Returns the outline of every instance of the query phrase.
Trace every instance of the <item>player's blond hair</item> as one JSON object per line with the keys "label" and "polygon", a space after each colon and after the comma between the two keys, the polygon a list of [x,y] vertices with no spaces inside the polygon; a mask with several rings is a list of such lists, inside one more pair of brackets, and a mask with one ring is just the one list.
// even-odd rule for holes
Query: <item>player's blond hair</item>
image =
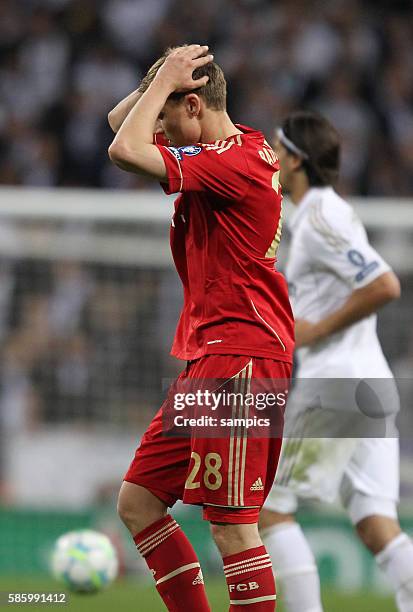
{"label": "player's blond hair", "polygon": [[[206,85],[192,91],[203,98],[209,109],[220,111],[226,111],[226,101],[227,87],[225,78],[222,70],[219,65],[214,62],[211,62],[206,65],[195,69],[192,78],[196,80],[208,75],[209,79]],[[169,54],[177,48],[185,47],[189,45],[184,45],[177,47],[169,47],[164,53],[149,69],[147,73],[140,83],[138,90],[143,93],[147,90],[154,79],[158,71],[165,61]],[[192,92],[175,92],[170,95],[168,99],[177,100],[181,99],[187,94]]]}

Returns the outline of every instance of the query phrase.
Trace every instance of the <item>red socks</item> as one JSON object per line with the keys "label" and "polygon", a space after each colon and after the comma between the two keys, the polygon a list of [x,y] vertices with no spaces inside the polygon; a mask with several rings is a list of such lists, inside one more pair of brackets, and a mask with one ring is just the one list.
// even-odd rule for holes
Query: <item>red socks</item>
{"label": "red socks", "polygon": [[154,523],[136,535],[134,539],[138,550],[146,560],[147,564],[153,575],[157,589],[167,608],[171,612],[210,612],[210,608],[207,600],[201,568],[195,552],[186,536],[172,516],[168,515]]}
{"label": "red socks", "polygon": [[276,605],[276,590],[271,561],[264,546],[260,546],[224,558],[224,572],[226,577],[230,599],[230,612],[274,612]]}
{"label": "red socks", "polygon": [[[167,515],[137,534],[134,539],[138,550],[145,559],[153,575],[157,589],[169,612],[211,612],[206,596],[201,568],[194,550],[178,524],[171,516]],[[275,583],[270,558],[263,545],[224,558],[224,572],[226,577],[230,599],[230,612],[274,612],[276,604]]]}

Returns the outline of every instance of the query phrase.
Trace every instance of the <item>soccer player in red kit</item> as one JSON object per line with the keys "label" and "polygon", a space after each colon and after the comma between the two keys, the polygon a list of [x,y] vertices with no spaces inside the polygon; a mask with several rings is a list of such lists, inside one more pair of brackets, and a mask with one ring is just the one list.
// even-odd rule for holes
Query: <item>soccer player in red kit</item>
{"label": "soccer player in red kit", "polygon": [[[206,46],[190,45],[168,50],[151,68],[138,89],[125,99],[108,116],[116,135],[109,149],[110,159],[122,169],[158,179],[166,193],[178,193],[171,229],[171,251],[184,288],[184,303],[171,354],[188,362],[178,381],[216,379],[232,381],[234,390],[244,393],[255,379],[290,379],[293,347],[293,321],[284,278],[275,268],[275,254],[281,235],[281,197],[278,160],[260,132],[232,123],[226,111],[226,85],[224,75]],[[210,521],[213,536],[221,554],[230,598],[230,609],[259,612],[275,610],[276,593],[270,561],[257,530],[258,513],[274,480],[281,440],[267,435],[250,438],[242,426],[233,428],[225,439],[197,435],[196,428],[188,438],[163,436],[163,418],[174,400],[171,392],[145,434],[126,475],[119,495],[119,513],[153,574],[157,589],[169,611],[201,612],[209,610],[200,565],[191,544],[167,510],[178,499],[203,506],[204,518]],[[153,139],[160,119],[166,140]]]}

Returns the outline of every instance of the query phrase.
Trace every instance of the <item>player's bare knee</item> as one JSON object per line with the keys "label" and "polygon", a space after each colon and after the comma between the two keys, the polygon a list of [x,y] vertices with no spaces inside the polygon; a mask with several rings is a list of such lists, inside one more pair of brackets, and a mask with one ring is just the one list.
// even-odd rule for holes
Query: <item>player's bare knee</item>
{"label": "player's bare knee", "polygon": [[211,532],[216,545],[220,552],[222,557],[237,553],[247,549],[256,547],[262,544],[258,531],[258,524],[225,524],[211,523]]}
{"label": "player's bare knee", "polygon": [[135,505],[132,504],[125,494],[123,494],[121,489],[118,498],[117,509],[118,515],[121,520],[125,525],[132,533],[136,530],[139,523],[139,512]]}
{"label": "player's bare knee", "polygon": [[382,551],[401,531],[398,521],[391,518],[377,515],[372,515],[367,517],[366,517],[357,523],[356,528],[357,533],[360,539],[367,548],[375,555]]}
{"label": "player's bare knee", "polygon": [[166,515],[167,509],[166,505],[157,498],[149,491],[142,487],[124,482],[119,492],[117,508],[119,517],[132,534],[134,535],[162,517]]}
{"label": "player's bare knee", "polygon": [[286,523],[290,524],[295,522],[295,518],[294,515],[281,513],[274,511],[265,509],[261,509],[258,526],[260,531],[276,526]]}
{"label": "player's bare knee", "polygon": [[232,545],[236,546],[240,544],[239,539],[237,532],[233,529],[230,528],[234,526],[223,524],[211,524],[211,532],[216,545],[222,557],[229,555],[228,548]]}
{"label": "player's bare knee", "polygon": [[360,521],[356,526],[356,530],[359,537],[362,542],[369,550],[373,552],[376,550],[377,546],[376,542],[377,538],[377,532],[375,528],[372,524],[370,520],[371,517],[367,517]]}

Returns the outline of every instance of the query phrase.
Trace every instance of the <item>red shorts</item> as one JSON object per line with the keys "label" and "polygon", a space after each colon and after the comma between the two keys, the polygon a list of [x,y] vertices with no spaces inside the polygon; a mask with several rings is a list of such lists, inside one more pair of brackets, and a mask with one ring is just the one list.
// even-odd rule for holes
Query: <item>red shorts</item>
{"label": "red shorts", "polygon": [[[255,381],[282,381],[282,385],[287,386],[291,375],[291,367],[289,363],[263,358],[215,354],[209,355],[189,363],[171,388],[167,398],[154,418],[144,436],[124,479],[129,482],[145,487],[170,507],[180,498],[184,503],[204,505],[204,519],[224,523],[255,523],[258,519],[259,512],[273,484],[281,447],[281,434],[284,406],[282,402],[275,407],[267,408],[277,412],[278,434],[272,436],[265,428],[247,427],[244,417],[252,415],[252,410],[241,406],[240,399],[233,401],[230,416],[241,417],[237,420],[221,419],[224,412],[209,410],[210,416],[225,425],[206,434],[206,428],[190,427],[187,437],[181,437],[179,428],[171,427],[170,415],[177,415],[182,422],[185,415],[177,411],[174,402],[177,386],[187,383],[223,380],[231,384],[231,390],[246,397]],[[192,415],[200,415],[200,409],[197,405],[192,411]]]}

